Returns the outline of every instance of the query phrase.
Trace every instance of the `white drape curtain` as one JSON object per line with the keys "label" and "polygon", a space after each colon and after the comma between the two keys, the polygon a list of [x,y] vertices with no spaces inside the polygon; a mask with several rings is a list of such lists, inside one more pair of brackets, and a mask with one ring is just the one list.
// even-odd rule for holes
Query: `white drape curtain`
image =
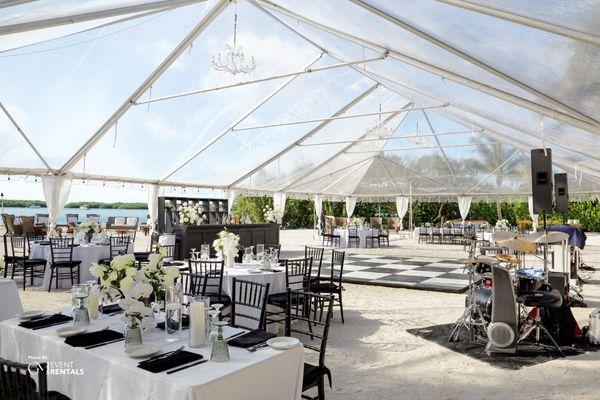
{"label": "white drape curtain", "polygon": [[464,196],[458,196],[458,201],[459,209],[461,217],[463,224],[467,217],[469,212],[472,199],[472,197]]}
{"label": "white drape curtain", "polygon": [[537,232],[539,225],[539,217],[538,215],[533,213],[533,198],[532,196],[528,196],[528,207],[529,213],[533,223],[533,230]]}
{"label": "white drape curtain", "polygon": [[400,220],[400,230],[403,230],[403,219],[406,214],[408,210],[409,202],[409,198],[405,196],[399,196],[397,197],[396,198],[396,207],[398,216]]}
{"label": "white drape curtain", "polygon": [[60,176],[48,175],[41,178],[45,200],[47,205],[49,216],[50,225],[49,234],[54,227],[59,214],[63,209],[67,201],[70,191],[72,179]]}
{"label": "white drape curtain", "polygon": [[282,192],[275,192],[273,195],[274,207],[274,211],[275,211],[277,215],[278,223],[282,223],[281,222],[285,210],[286,198],[286,193]]}
{"label": "white drape curtain", "polygon": [[237,196],[237,192],[234,190],[232,189],[227,191],[228,205],[228,214],[231,214],[231,211],[234,204]]}
{"label": "white drape curtain", "polygon": [[314,207],[315,213],[317,217],[318,227],[320,227],[322,212],[322,208],[323,204],[322,201],[322,197],[319,195],[315,195],[314,198]]}
{"label": "white drape curtain", "polygon": [[148,185],[148,210],[149,220],[148,222],[150,226],[150,235],[155,231],[155,227],[158,219],[158,207],[159,185]]}
{"label": "white drape curtain", "polygon": [[357,200],[355,197],[346,197],[345,201],[346,207],[347,219],[349,223],[351,217],[352,217],[356,204]]}

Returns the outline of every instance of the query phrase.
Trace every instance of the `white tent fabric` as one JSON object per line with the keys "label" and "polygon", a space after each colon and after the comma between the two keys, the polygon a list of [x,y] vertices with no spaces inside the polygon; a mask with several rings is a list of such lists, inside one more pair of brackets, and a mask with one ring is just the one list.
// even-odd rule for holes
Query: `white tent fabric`
{"label": "white tent fabric", "polygon": [[400,219],[400,229],[403,230],[403,219],[405,216],[408,210],[409,204],[409,198],[406,196],[398,196],[395,200],[396,208],[398,216]]}
{"label": "white tent fabric", "polygon": [[[0,138],[6,150],[0,154],[0,173],[38,176],[50,173],[76,179],[215,189],[260,194],[286,192],[290,196],[383,199],[391,201],[412,191],[413,198],[424,201],[463,195],[474,198],[525,197],[531,193],[529,149],[545,146],[552,149],[555,172],[569,172],[570,194],[585,196],[600,193],[600,113],[596,105],[600,102],[600,57],[599,7],[595,1],[568,3],[551,0],[539,8],[526,2],[492,0],[465,2],[428,1],[334,0],[323,2],[284,0],[238,1],[234,7],[229,0],[87,0],[80,2],[44,0],[0,7],[0,71],[0,83],[7,114],[0,113]],[[256,61],[256,70],[242,78],[214,70],[210,61],[232,42],[234,13],[238,15],[238,42]],[[498,16],[494,9],[521,16],[517,20]],[[473,11],[466,3],[482,6]]]}
{"label": "white tent fabric", "polygon": [[355,206],[356,206],[357,198],[355,197],[346,197],[345,202],[347,217],[348,222],[349,222],[354,212]]}
{"label": "white tent fabric", "polygon": [[231,214],[231,211],[234,205],[237,195],[237,191],[232,189],[233,190],[229,190],[227,195],[228,201],[228,214]]}
{"label": "white tent fabric", "polygon": [[533,198],[532,196],[528,196],[528,208],[530,216],[532,220],[533,230],[537,231],[539,227],[539,218],[538,214],[534,214],[533,211]]}
{"label": "white tent fabric", "polygon": [[276,222],[280,223],[285,210],[286,198],[287,196],[285,192],[277,192],[273,194],[274,212],[275,210],[276,214],[278,221]]}
{"label": "white tent fabric", "polygon": [[66,204],[70,191],[72,180],[62,176],[44,175],[41,177],[45,201],[47,205],[49,216],[50,226],[51,228],[55,226],[55,222],[59,214]]}
{"label": "white tent fabric", "polygon": [[322,197],[319,195],[315,195],[313,200],[314,202],[314,207],[315,213],[317,220],[319,228],[320,226],[322,216],[323,202]]}
{"label": "white tent fabric", "polygon": [[458,204],[461,217],[463,224],[466,219],[468,215],[470,208],[472,200],[472,197],[466,196],[458,196]]}
{"label": "white tent fabric", "polygon": [[150,218],[149,225],[150,223],[150,234],[154,233],[156,224],[158,220],[158,204],[159,190],[159,186],[155,185],[148,185],[147,192],[148,190],[148,214]]}

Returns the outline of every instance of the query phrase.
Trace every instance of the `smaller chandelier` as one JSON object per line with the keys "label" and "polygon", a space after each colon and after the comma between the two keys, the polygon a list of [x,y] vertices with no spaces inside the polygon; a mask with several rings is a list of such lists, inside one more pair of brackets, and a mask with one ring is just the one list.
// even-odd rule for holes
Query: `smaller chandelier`
{"label": "smaller chandelier", "polygon": [[390,138],[393,134],[393,130],[386,126],[385,122],[382,121],[381,116],[381,103],[379,106],[379,117],[378,121],[375,126],[371,127],[372,128],[367,129],[366,134],[371,137],[376,137],[381,139],[385,139]]}
{"label": "smaller chandelier", "polygon": [[414,135],[407,136],[406,139],[409,143],[416,145],[420,145],[424,144],[428,141],[428,137],[423,135],[419,132],[419,126],[417,121],[416,126],[416,134]]}
{"label": "smaller chandelier", "polygon": [[212,66],[214,70],[228,72],[234,75],[241,74],[239,73],[246,74],[254,70],[256,66],[254,57],[251,57],[249,62],[246,60],[242,46],[237,46],[237,11],[234,17],[234,23],[233,44],[232,46],[226,45],[226,54],[224,60],[219,52],[216,58],[213,54],[212,61]]}

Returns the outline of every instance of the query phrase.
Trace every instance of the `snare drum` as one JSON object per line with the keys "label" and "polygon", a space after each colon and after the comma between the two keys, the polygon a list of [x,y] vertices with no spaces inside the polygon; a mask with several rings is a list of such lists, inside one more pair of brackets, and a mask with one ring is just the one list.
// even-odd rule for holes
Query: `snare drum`
{"label": "snare drum", "polygon": [[493,289],[488,287],[477,287],[475,293],[475,301],[476,305],[480,308],[483,315],[484,319],[488,321],[491,320],[492,313],[493,293]]}

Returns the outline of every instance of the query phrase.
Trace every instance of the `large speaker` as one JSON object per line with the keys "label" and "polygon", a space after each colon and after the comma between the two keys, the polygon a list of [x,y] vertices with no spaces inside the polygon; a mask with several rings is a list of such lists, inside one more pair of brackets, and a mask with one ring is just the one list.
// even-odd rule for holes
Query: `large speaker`
{"label": "large speaker", "polygon": [[552,156],[551,149],[531,149],[531,166],[532,186],[533,208],[533,213],[536,214],[551,213],[553,204],[552,197]]}
{"label": "large speaker", "polygon": [[518,332],[518,315],[517,306],[512,278],[509,271],[503,267],[494,265],[492,268],[493,288],[492,311],[491,322],[487,329],[488,343],[486,347],[486,351],[488,355],[495,353],[508,353],[513,354],[517,352]]}
{"label": "large speaker", "polygon": [[569,202],[568,189],[568,181],[566,173],[559,173],[554,175],[555,198],[556,206],[556,212],[559,214],[568,214],[568,206]]}

